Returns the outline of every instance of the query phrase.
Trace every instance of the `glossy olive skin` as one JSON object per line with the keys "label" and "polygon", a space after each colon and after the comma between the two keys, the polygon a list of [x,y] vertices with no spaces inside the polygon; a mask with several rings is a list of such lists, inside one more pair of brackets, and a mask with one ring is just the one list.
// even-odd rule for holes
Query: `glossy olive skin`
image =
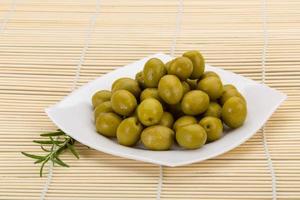
{"label": "glossy olive skin", "polygon": [[170,66],[172,62],[173,61],[175,60],[171,60],[165,64],[166,71],[168,72]]}
{"label": "glossy olive skin", "polygon": [[177,57],[171,62],[168,68],[168,74],[175,75],[180,79],[183,80],[185,80],[190,77],[193,71],[193,64],[190,59],[189,59],[185,57]]}
{"label": "glossy olive skin", "polygon": [[189,58],[192,62],[193,66],[193,70],[191,75],[190,78],[193,79],[199,79],[202,75],[205,69],[205,61],[202,55],[198,51],[192,50],[194,51],[188,51],[183,54],[183,56]]}
{"label": "glossy olive skin", "polygon": [[113,83],[112,88],[112,93],[113,93],[118,90],[127,90],[133,94],[136,98],[138,98],[141,92],[141,90],[137,81],[133,79],[129,78],[119,78]]}
{"label": "glossy olive skin", "polygon": [[94,108],[95,108],[102,103],[106,101],[109,101],[111,98],[112,93],[110,91],[106,90],[102,90],[97,92],[92,96],[92,103]]}
{"label": "glossy olive skin", "polygon": [[223,133],[223,128],[222,121],[218,118],[212,117],[208,116],[210,117],[205,117],[201,119],[199,123],[205,130],[207,134],[207,142],[211,142],[217,140],[221,138]]}
{"label": "glossy olive skin", "polygon": [[166,74],[166,69],[164,64],[160,59],[154,58],[150,58],[146,63],[143,70],[143,76],[146,87],[157,87],[160,79]]}
{"label": "glossy olive skin", "polygon": [[110,101],[105,101],[107,102],[104,102],[97,106],[94,111],[94,115],[95,119],[102,113],[107,112],[114,112],[112,108],[112,106]]}
{"label": "glossy olive skin", "polygon": [[228,127],[233,128],[237,128],[243,125],[243,124],[246,119],[247,113],[247,109],[246,105],[243,100],[239,97],[231,97],[225,102],[222,108],[222,117],[223,121]]}
{"label": "glossy olive skin", "polygon": [[198,79],[193,79],[195,80],[189,79],[187,79],[186,82],[190,85],[190,89],[193,90],[197,89]]}
{"label": "glossy olive skin", "polygon": [[147,98],[139,104],[137,108],[137,112],[138,118],[141,123],[146,126],[150,126],[159,123],[163,115],[163,108],[161,104],[157,99],[151,98]]}
{"label": "glossy olive skin", "polygon": [[225,102],[232,97],[237,96],[235,97],[240,97],[244,102],[246,105],[246,101],[244,97],[235,89],[228,89],[224,91],[220,99],[220,104],[223,105],[224,105]]}
{"label": "glossy olive skin", "polygon": [[122,120],[117,114],[110,112],[106,113],[102,113],[97,117],[96,124],[96,128],[97,132],[107,137],[115,137],[116,135],[117,129]]}
{"label": "glossy olive skin", "polygon": [[223,85],[223,88],[224,92],[230,89],[234,89],[237,90],[237,89],[234,85],[230,84],[227,84]]}
{"label": "glossy olive skin", "polygon": [[223,92],[223,87],[222,83],[219,78],[213,77],[207,77],[199,81],[198,85],[198,89],[203,91],[207,93],[210,98],[210,100],[215,100],[222,96]]}
{"label": "glossy olive skin", "polygon": [[201,79],[203,79],[209,77],[215,77],[220,79],[219,75],[216,73],[212,71],[207,71],[202,75]]}
{"label": "glossy olive skin", "polygon": [[190,116],[184,115],[186,116],[183,116],[177,119],[174,124],[173,127],[174,130],[176,131],[180,128],[184,126],[190,125],[193,124],[197,124],[197,119],[195,117],[191,116]]}
{"label": "glossy olive skin", "polygon": [[181,107],[183,112],[187,115],[198,115],[206,111],[209,105],[209,97],[206,93],[199,90],[193,90],[185,94],[181,102]]}
{"label": "glossy olive skin", "polygon": [[140,101],[142,101],[146,99],[147,98],[154,98],[160,101],[162,101],[160,97],[159,98],[158,89],[156,88],[147,88],[143,90],[140,96]]}
{"label": "glossy olive skin", "polygon": [[190,86],[187,82],[183,81],[180,83],[182,83],[183,91],[183,95],[184,95],[191,90],[190,87]]}
{"label": "glossy olive skin", "polygon": [[190,125],[184,126],[180,128],[176,131],[176,140],[178,144],[182,147],[186,149],[196,149],[201,147],[205,144],[207,139],[207,135],[203,127],[198,124],[192,124]]}
{"label": "glossy olive skin", "polygon": [[183,95],[183,89],[182,85],[180,81],[176,76],[172,75],[164,75],[160,80],[158,86],[158,93],[161,99],[163,99],[163,101],[169,104],[175,104],[179,103]]}
{"label": "glossy olive skin", "polygon": [[137,73],[135,77],[135,79],[138,83],[140,88],[142,88],[142,89],[146,87],[145,84],[143,76],[143,71],[141,71]]}
{"label": "glossy olive skin", "polygon": [[118,114],[125,116],[129,116],[133,113],[137,106],[137,102],[135,97],[133,94],[126,90],[116,90],[118,91],[114,92],[111,98],[112,107],[114,111]]}
{"label": "glossy olive skin", "polygon": [[204,114],[204,116],[209,116],[219,118],[221,118],[222,107],[217,103],[215,102],[210,102],[208,108]]}
{"label": "glossy olive skin", "polygon": [[145,147],[150,150],[154,150],[158,151],[163,150],[167,150],[171,148],[173,141],[174,134],[173,130],[167,127],[160,125],[154,125],[156,126],[151,126],[143,130],[143,131],[141,135],[141,140]]}
{"label": "glossy olive skin", "polygon": [[165,126],[169,128],[172,128],[174,121],[174,119],[171,113],[167,112],[164,112],[161,119],[159,123],[159,125]]}
{"label": "glossy olive skin", "polygon": [[118,125],[117,132],[116,134],[118,143],[125,146],[132,146],[136,144],[139,141],[141,132],[142,132],[143,128],[142,124],[140,123],[136,117],[130,117],[125,119]]}

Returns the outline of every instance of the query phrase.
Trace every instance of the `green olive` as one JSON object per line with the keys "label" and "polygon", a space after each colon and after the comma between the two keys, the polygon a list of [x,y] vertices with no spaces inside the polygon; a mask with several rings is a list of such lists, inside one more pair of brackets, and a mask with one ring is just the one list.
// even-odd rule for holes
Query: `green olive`
{"label": "green olive", "polygon": [[182,85],[180,81],[176,76],[172,75],[165,75],[160,79],[158,87],[158,93],[159,95],[166,103],[171,104],[175,104],[179,103],[183,95],[183,89]]}
{"label": "green olive", "polygon": [[201,147],[205,144],[207,139],[207,135],[203,127],[198,124],[189,124],[191,125],[184,126],[180,128],[176,131],[176,140],[180,146],[186,149],[196,149]]}
{"label": "green olive", "polygon": [[165,126],[169,128],[172,128],[174,120],[174,119],[171,113],[167,112],[164,112],[161,119],[159,123],[159,125]]}
{"label": "green olive", "polygon": [[168,71],[170,66],[170,64],[175,60],[171,60],[165,64],[166,71]]}
{"label": "green olive", "polygon": [[205,69],[205,61],[203,57],[200,52],[194,50],[192,51],[188,51],[183,54],[183,56],[188,58],[192,61],[193,67],[193,71],[191,75],[191,79],[199,79],[202,75]]}
{"label": "green olive", "polygon": [[141,140],[144,145],[147,149],[154,150],[167,150],[171,148],[173,141],[173,137],[174,133],[173,130],[167,127],[160,125],[154,125],[156,126],[151,126],[143,130],[142,134],[141,135]]}
{"label": "green olive", "polygon": [[185,80],[190,77],[193,71],[193,64],[189,58],[183,57],[177,57],[177,58],[173,60],[170,64],[168,68],[168,74],[175,75],[180,79],[183,80]]}
{"label": "green olive", "polygon": [[206,93],[199,90],[193,90],[187,93],[186,93],[182,100],[181,105],[182,110],[185,114],[190,115],[198,115],[206,111],[209,105],[209,97]]}
{"label": "green olive", "polygon": [[160,102],[157,100],[153,98],[148,98],[146,99],[140,103],[137,109],[138,118],[141,123],[146,126],[150,126],[159,123],[163,115],[163,108]]}
{"label": "green olive", "polygon": [[212,71],[207,71],[202,75],[201,79],[204,79],[208,77],[215,77],[220,79],[219,75],[216,73]]}
{"label": "green olive", "polygon": [[135,79],[138,83],[140,87],[141,88],[145,88],[146,87],[145,84],[143,76],[143,71],[141,71],[137,73],[135,77]]}
{"label": "green olive", "polygon": [[112,106],[110,101],[105,101],[107,102],[104,102],[97,106],[94,111],[94,114],[95,120],[101,113],[106,112],[113,112]]}
{"label": "green olive", "polygon": [[160,97],[159,98],[158,89],[156,88],[147,88],[143,90],[140,96],[140,101],[142,101],[146,99],[147,98],[154,98],[160,101],[160,102],[162,101]]}
{"label": "green olive", "polygon": [[111,98],[112,107],[114,111],[118,114],[125,116],[130,116],[134,111],[137,106],[137,102],[135,97],[133,94],[126,90],[116,90],[118,91],[114,92]]}
{"label": "green olive", "polygon": [[138,82],[136,80],[129,78],[119,78],[113,83],[112,88],[112,93],[113,93],[118,90],[126,90],[130,92],[137,98],[139,97],[141,91]]}
{"label": "green olive", "polygon": [[210,102],[208,108],[204,114],[204,116],[209,116],[219,118],[221,118],[222,107],[217,103],[215,102]]}
{"label": "green olive", "polygon": [[244,122],[246,118],[247,114],[247,109],[246,105],[243,100],[239,97],[234,96],[234,97],[229,98],[224,104],[222,108],[222,118],[224,122],[228,127],[233,128],[237,128],[241,126]]}
{"label": "green olive", "polygon": [[106,90],[102,90],[97,92],[92,96],[92,103],[94,108],[95,108],[100,104],[106,101],[109,101],[111,97],[112,93],[110,91]]}
{"label": "green olive", "polygon": [[180,83],[182,83],[183,91],[183,95],[184,95],[191,90],[190,87],[190,86],[187,82],[183,81]]}
{"label": "green olive", "polygon": [[130,117],[125,119],[118,125],[117,132],[116,134],[118,143],[125,146],[132,146],[136,144],[139,141],[141,132],[142,132],[143,128],[142,124],[140,123],[136,117]]}
{"label": "green olive", "polygon": [[230,88],[226,90],[225,90],[222,95],[220,99],[220,104],[223,105],[224,105],[225,102],[232,97],[237,96],[235,97],[240,97],[246,105],[246,101],[245,99],[236,89],[232,88],[230,90]]}
{"label": "green olive", "polygon": [[166,74],[166,71],[164,63],[159,59],[155,58],[150,58],[146,63],[143,70],[143,74],[144,80],[146,87],[157,87],[160,79]]}
{"label": "green olive", "polygon": [[222,121],[220,119],[213,117],[205,117],[201,119],[199,123],[205,130],[207,134],[207,141],[210,142],[217,140],[221,138],[223,133],[223,128]]}
{"label": "green olive", "polygon": [[195,80],[189,79],[186,80],[186,81],[190,86],[191,90],[193,90],[197,89],[198,79],[193,79]]}
{"label": "green olive", "polygon": [[110,137],[115,137],[116,135],[117,129],[122,120],[118,115],[114,113],[109,112],[107,113],[102,113],[97,117],[96,124],[96,128],[97,132],[105,136]]}
{"label": "green olive", "polygon": [[197,120],[196,118],[192,116],[186,116],[188,115],[184,116],[183,116],[177,119],[174,124],[173,127],[174,130],[176,131],[180,128],[187,125],[193,124],[197,124]]}
{"label": "green olive", "polygon": [[225,84],[227,85],[223,85],[223,89],[225,93],[226,90],[233,89],[237,90],[235,86],[231,84]]}
{"label": "green olive", "polygon": [[207,93],[210,98],[210,100],[215,100],[222,96],[223,92],[223,87],[222,83],[219,78],[213,77],[207,77],[199,81],[198,85],[198,89],[203,91]]}

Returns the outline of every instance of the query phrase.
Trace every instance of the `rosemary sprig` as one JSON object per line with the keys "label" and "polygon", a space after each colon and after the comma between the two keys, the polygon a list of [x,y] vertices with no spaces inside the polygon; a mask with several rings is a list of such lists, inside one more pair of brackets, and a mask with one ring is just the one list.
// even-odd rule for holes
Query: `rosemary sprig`
{"label": "rosemary sprig", "polygon": [[35,140],[32,142],[39,144],[42,150],[46,152],[46,154],[42,156],[41,155],[37,155],[31,154],[24,152],[20,152],[24,155],[35,160],[34,164],[41,163],[40,172],[40,177],[42,177],[43,173],[43,169],[46,163],[50,161],[54,166],[56,164],[63,167],[70,167],[66,163],[62,161],[59,157],[62,152],[67,149],[68,150],[78,159],[79,159],[79,155],[76,150],[74,146],[75,140],[69,136],[65,134],[62,130],[58,130],[54,132],[43,133],[40,136],[48,139],[39,140]]}

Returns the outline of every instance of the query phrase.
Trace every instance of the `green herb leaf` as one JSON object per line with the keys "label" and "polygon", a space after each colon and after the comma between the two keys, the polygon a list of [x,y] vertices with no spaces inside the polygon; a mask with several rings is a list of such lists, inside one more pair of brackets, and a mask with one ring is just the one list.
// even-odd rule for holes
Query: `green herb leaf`
{"label": "green herb leaf", "polygon": [[53,136],[51,137],[56,136],[65,135],[64,132],[60,131],[56,131],[58,132],[51,132],[40,134],[40,136],[44,137],[48,137]]}
{"label": "green herb leaf", "polygon": [[25,152],[21,152],[22,154],[30,158],[37,159],[39,160],[40,159],[44,158],[44,156],[40,156],[31,154]]}
{"label": "green herb leaf", "polygon": [[44,140],[33,140],[34,143],[43,144],[56,144],[56,145],[64,143],[63,141],[58,141]]}
{"label": "green herb leaf", "polygon": [[79,155],[77,151],[75,150],[74,145],[68,144],[67,142],[67,146],[71,153],[78,159],[79,159]]}
{"label": "green herb leaf", "polygon": [[65,167],[69,167],[69,165],[68,165],[62,161],[62,160],[57,157],[56,157],[52,159],[54,160],[53,161],[59,165]]}

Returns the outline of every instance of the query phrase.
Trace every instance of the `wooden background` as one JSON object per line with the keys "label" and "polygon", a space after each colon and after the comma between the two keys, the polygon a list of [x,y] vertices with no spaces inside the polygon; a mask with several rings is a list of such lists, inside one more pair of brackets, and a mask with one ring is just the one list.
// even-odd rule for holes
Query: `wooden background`
{"label": "wooden background", "polygon": [[[40,152],[40,148],[31,142],[43,131],[50,131],[56,128],[45,115],[44,108],[55,103],[70,93],[73,87],[82,85],[93,79],[142,57],[159,52],[170,53],[173,49],[176,56],[187,50],[196,49],[201,51],[209,64],[233,71],[260,82],[265,69],[265,83],[287,94],[288,98],[267,123],[264,132],[276,176],[277,199],[300,199],[300,23],[300,0],[270,0],[266,2],[258,0],[213,0],[185,0],[181,2],[176,0],[114,0],[53,0],[49,1],[35,0],[0,0],[0,196],[1,200],[40,199],[47,180],[47,169],[43,178],[38,176],[38,166],[33,165],[32,160],[21,155],[19,151]],[[263,132],[259,131],[247,142],[226,154],[204,162],[177,168],[163,168],[163,184],[160,198],[165,200],[182,199],[272,199],[272,180],[265,151],[263,147]],[[77,160],[67,153],[64,158],[71,168],[55,167],[45,199],[73,200],[78,199],[157,199],[157,186],[160,174],[159,166],[121,158],[95,151],[84,146],[78,145],[81,160]],[[263,53],[265,49],[265,67],[263,67]]]}

